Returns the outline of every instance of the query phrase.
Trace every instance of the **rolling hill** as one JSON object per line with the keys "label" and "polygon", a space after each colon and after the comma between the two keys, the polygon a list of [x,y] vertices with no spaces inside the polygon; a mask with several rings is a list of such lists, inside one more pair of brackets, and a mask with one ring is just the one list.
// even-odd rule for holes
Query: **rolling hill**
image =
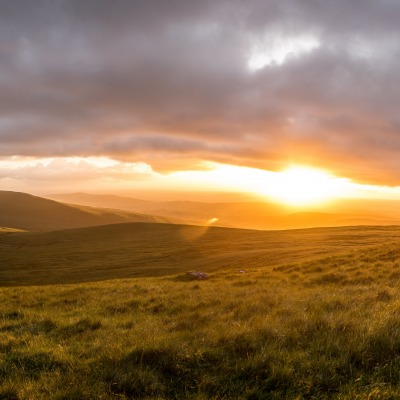
{"label": "rolling hill", "polygon": [[298,262],[333,255],[382,244],[397,243],[400,238],[400,227],[364,227],[320,228],[300,230],[274,231],[260,231],[213,227],[143,223],[128,223],[40,233],[12,233],[0,235],[0,281],[2,285],[18,285],[68,283],[140,276],[157,276],[183,272],[190,270],[201,270],[207,272],[223,269],[236,270],[260,267],[267,268],[285,263]]}
{"label": "rolling hill", "polygon": [[[398,243],[390,245],[391,240],[398,241],[398,230],[386,228],[355,228],[302,231],[292,231],[285,241],[276,245],[284,251],[280,261],[289,260],[292,239],[297,237],[296,247],[308,237],[310,244],[322,249],[324,241],[332,250],[330,254],[306,261],[274,266],[251,266],[243,272],[227,267],[210,273],[208,280],[194,281],[181,273],[156,277],[139,277],[68,285],[68,275],[64,283],[57,285],[14,287],[0,287],[0,399],[7,399],[263,399],[328,399],[347,400],[400,399],[399,317],[400,249]],[[220,255],[233,250],[227,243],[222,247],[214,248]],[[89,229],[99,231],[93,238],[98,239],[107,232],[106,227]],[[25,238],[36,236],[36,245],[40,245],[39,238],[50,234],[26,234]],[[378,246],[369,245],[381,236],[387,242]],[[43,271],[26,263],[25,269],[33,268],[43,275]],[[159,227],[144,225],[155,234]],[[5,237],[16,239],[25,235],[11,234]],[[42,242],[37,251],[46,251],[46,244]],[[109,234],[114,233],[120,226],[109,227]],[[164,238],[165,231],[160,231],[157,243]],[[217,231],[221,237],[230,230]],[[82,238],[83,232],[70,231]],[[232,231],[233,236],[246,233]],[[250,232],[249,239],[255,239],[254,233]],[[264,242],[268,248],[274,241]],[[355,250],[355,245],[366,246]],[[341,239],[345,249],[340,249]]]}
{"label": "rolling hill", "polygon": [[[3,227],[0,232],[0,398],[9,399],[101,399],[167,399],[171,398],[222,399],[301,399],[395,399],[400,397],[399,381],[400,365],[399,355],[400,257],[400,226],[375,226],[303,229],[280,231],[263,231],[151,223],[126,223],[44,232],[21,232]],[[184,273],[189,270],[201,270],[209,273],[209,280],[195,281]]]}
{"label": "rolling hill", "polygon": [[121,210],[103,209],[65,204],[24,193],[7,191],[0,191],[0,227],[12,229],[17,229],[31,231],[47,231],[117,223],[136,222],[149,222],[172,223],[177,222],[170,218],[131,212]]}

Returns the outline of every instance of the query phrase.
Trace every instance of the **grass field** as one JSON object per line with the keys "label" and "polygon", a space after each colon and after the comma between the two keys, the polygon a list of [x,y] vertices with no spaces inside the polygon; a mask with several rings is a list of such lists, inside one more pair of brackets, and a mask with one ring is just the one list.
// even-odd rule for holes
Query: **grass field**
{"label": "grass field", "polygon": [[0,234],[0,285],[20,285],[66,283],[74,283],[97,280],[141,276],[157,276],[198,269],[208,272],[223,269],[245,269],[259,267],[267,268],[284,263],[301,261],[332,254],[337,254],[380,244],[395,243],[400,240],[400,228],[395,226],[383,227],[358,227],[326,228],[280,231],[259,231],[163,224],[132,223],[41,233]]}
{"label": "grass field", "polygon": [[[193,262],[174,267],[174,262],[182,261],[189,250],[183,246],[179,257],[170,259],[159,250],[166,266],[156,277],[159,266],[156,261],[145,277],[145,264],[136,265],[142,276],[98,282],[33,286],[12,286],[0,288],[0,399],[350,399],[398,399],[400,395],[400,265],[399,227],[341,228],[279,232],[278,237],[269,232],[242,231],[211,229],[196,238],[193,226],[183,241],[197,247],[198,265]],[[38,246],[49,272],[58,248],[47,247],[53,251],[45,255],[46,234],[2,234],[1,243],[7,251],[26,240],[24,247]],[[75,246],[84,236],[86,249],[92,246],[87,230],[75,230],[51,234],[56,243],[62,243],[63,235],[73,235]],[[209,265],[210,279],[203,281],[192,280],[183,271]],[[26,273],[14,258],[25,285],[34,280],[26,258]],[[152,244],[175,240],[179,236],[165,235],[160,224],[152,227],[163,240]],[[96,250],[85,255],[98,254],[105,242],[98,242],[105,231],[97,227]],[[109,236],[126,249],[121,237],[110,226]],[[146,241],[145,228],[141,227],[141,240]],[[9,285],[15,285],[15,276],[5,282]],[[22,258],[34,253],[22,252]],[[3,266],[2,277],[8,278]],[[257,236],[260,253],[256,252]],[[123,227],[131,230],[139,225]],[[241,253],[244,257],[234,264]]]}

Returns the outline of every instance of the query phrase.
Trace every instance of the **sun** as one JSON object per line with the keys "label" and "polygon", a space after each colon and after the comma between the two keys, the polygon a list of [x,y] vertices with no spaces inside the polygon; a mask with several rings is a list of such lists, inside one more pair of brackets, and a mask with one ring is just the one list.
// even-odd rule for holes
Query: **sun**
{"label": "sun", "polygon": [[324,170],[307,166],[293,165],[282,171],[272,171],[248,167],[223,164],[212,162],[204,162],[204,170],[176,172],[170,175],[177,181],[178,179],[186,188],[195,185],[205,191],[213,190],[239,193],[247,193],[293,207],[305,208],[309,206],[320,205],[325,206],[331,200],[346,197],[353,197],[360,190],[350,179],[336,176]]}
{"label": "sun", "polygon": [[276,174],[276,178],[268,184],[264,192],[271,197],[285,204],[293,206],[306,206],[321,203],[343,195],[346,191],[347,185],[347,180],[333,176],[324,171],[307,167],[302,167],[294,166]]}

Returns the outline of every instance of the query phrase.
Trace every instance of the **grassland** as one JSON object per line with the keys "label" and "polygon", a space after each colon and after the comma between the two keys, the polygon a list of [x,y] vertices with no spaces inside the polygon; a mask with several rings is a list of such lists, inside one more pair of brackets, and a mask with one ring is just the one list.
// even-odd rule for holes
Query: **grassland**
{"label": "grassland", "polygon": [[301,261],[332,254],[338,254],[379,244],[394,243],[400,240],[400,228],[395,226],[383,227],[358,227],[326,228],[280,231],[254,231],[248,230],[163,224],[132,223],[41,233],[0,234],[0,285],[21,285],[67,283],[76,283],[96,280],[144,276],[158,276],[198,269],[210,272],[222,269],[245,269],[259,267],[267,268],[284,263]]}
{"label": "grassland", "polygon": [[0,292],[0,373],[2,398],[39,399],[177,398],[218,399],[317,398],[379,399],[400,397],[400,297],[398,289],[400,281],[400,248],[396,245],[384,245],[346,254],[268,268],[250,268],[245,272],[222,270],[214,272],[207,281],[191,281],[183,274],[151,278],[137,278],[82,284],[3,288]]}
{"label": "grassland", "polygon": [[[257,234],[266,234],[259,237],[258,247],[266,247],[266,252],[249,258],[233,263],[238,254],[254,253],[256,248],[248,249],[239,239],[241,230],[209,230],[195,239],[191,229],[184,240],[193,246],[211,235],[203,244],[203,267],[213,260],[208,254],[220,255],[210,267],[210,279],[203,281],[192,280],[182,271],[169,267],[158,276],[149,276],[157,271],[156,266],[145,276],[86,283],[1,287],[0,292],[0,398],[7,399],[395,399],[400,397],[400,249],[398,241],[399,227],[370,227],[279,232],[282,236],[268,238],[268,232],[247,232],[248,246],[256,243]],[[43,238],[42,234],[3,234],[2,238],[12,241],[24,238]],[[159,244],[168,241],[161,225],[154,225],[153,230],[155,244],[159,232]],[[111,225],[109,234],[117,243],[120,239]],[[68,233],[81,234],[88,240],[88,230],[75,230]],[[215,242],[226,232],[225,242]],[[103,229],[96,228],[98,241]],[[142,240],[146,237],[142,226]]]}

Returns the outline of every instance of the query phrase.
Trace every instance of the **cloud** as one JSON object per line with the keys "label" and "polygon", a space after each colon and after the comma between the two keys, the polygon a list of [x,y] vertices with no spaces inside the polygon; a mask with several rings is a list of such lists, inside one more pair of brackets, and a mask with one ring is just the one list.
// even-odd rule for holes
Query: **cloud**
{"label": "cloud", "polygon": [[10,190],[31,192],[33,190],[40,193],[45,193],[69,190],[95,191],[108,190],[132,189],[136,187],[146,187],[156,180],[160,179],[160,174],[155,173],[149,164],[141,162],[122,162],[103,157],[73,157],[41,158],[19,157],[14,156],[6,159],[0,159],[0,185]]}
{"label": "cloud", "polygon": [[[211,160],[278,170],[292,160],[331,168],[334,172],[368,182],[399,183],[400,124],[397,107],[400,100],[399,70],[400,48],[400,4],[393,0],[365,0],[325,2],[314,0],[251,0],[247,1],[127,0],[53,0],[2,2],[0,8],[0,156],[84,157],[105,155],[125,161],[149,163],[157,170],[179,168],[188,160]],[[252,69],[248,65],[257,50],[259,59],[269,61]],[[306,39],[314,45],[304,45]]]}

